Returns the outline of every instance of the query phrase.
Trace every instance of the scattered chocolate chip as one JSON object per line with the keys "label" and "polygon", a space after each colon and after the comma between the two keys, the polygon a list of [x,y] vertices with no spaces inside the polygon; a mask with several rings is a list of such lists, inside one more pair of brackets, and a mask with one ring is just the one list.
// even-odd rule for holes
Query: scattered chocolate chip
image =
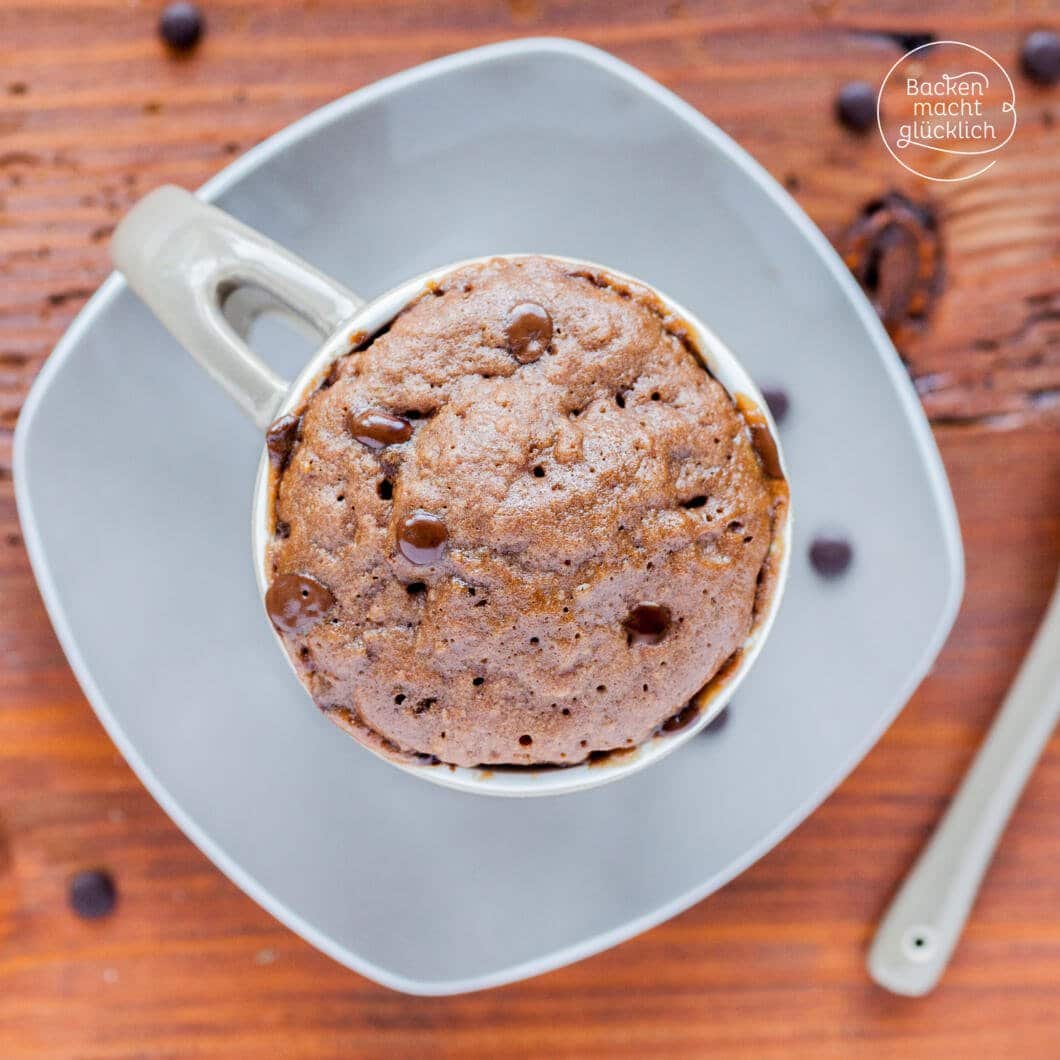
{"label": "scattered chocolate chip", "polygon": [[723,728],[727,724],[729,717],[729,706],[728,704],[704,726],[702,733],[715,733]]}
{"label": "scattered chocolate chip", "polygon": [[406,584],[406,592],[410,595],[421,595],[427,593],[427,584],[421,581]]}
{"label": "scattered chocolate chip", "polygon": [[515,306],[509,314],[506,327],[506,335],[509,351],[521,363],[529,363],[537,360],[547,349],[552,339],[553,331],[553,323],[549,312],[539,305],[527,302]]}
{"label": "scattered chocolate chip", "polygon": [[779,425],[785,420],[790,408],[790,401],[789,396],[785,390],[777,388],[763,390],[763,396],[775,422]]}
{"label": "scattered chocolate chip", "polygon": [[810,547],[809,554],[810,562],[817,573],[826,578],[835,578],[844,574],[850,565],[853,557],[853,546],[843,538],[821,536],[814,539]]}
{"label": "scattered chocolate chip", "polygon": [[864,133],[876,124],[876,115],[877,99],[875,89],[865,81],[853,81],[845,84],[840,88],[835,101],[835,112],[838,119],[847,129],[860,133]]}
{"label": "scattered chocolate chip", "polygon": [[266,594],[265,602],[267,613],[276,628],[285,634],[300,634],[314,626],[335,603],[335,598],[331,591],[312,576],[292,573],[281,575],[272,582]]}
{"label": "scattered chocolate chip", "polygon": [[436,562],[443,553],[449,536],[444,522],[437,516],[421,511],[417,511],[401,520],[397,534],[397,546],[402,555],[412,564],[425,565]]}
{"label": "scattered chocolate chip", "polygon": [[699,710],[694,702],[690,702],[676,714],[662,722],[660,729],[662,733],[671,733],[679,731],[685,728],[699,716]]}
{"label": "scattered chocolate chip", "polygon": [[198,6],[186,0],[178,0],[167,5],[163,10],[158,23],[159,34],[168,46],[179,51],[191,50],[201,38],[204,28],[204,19]]}
{"label": "scattered chocolate chip", "polygon": [[528,734],[524,734],[519,737],[519,741],[518,741],[520,745],[526,747],[530,746],[533,742],[532,737]]}
{"label": "scattered chocolate chip", "polygon": [[356,440],[371,449],[378,450],[390,445],[402,443],[412,436],[413,429],[411,423],[403,417],[382,411],[369,409],[349,414],[347,423],[351,433]]}
{"label": "scattered chocolate chip", "polygon": [[1053,85],[1060,81],[1060,35],[1053,31],[1037,30],[1028,34],[1023,43],[1020,58],[1024,73],[1032,80],[1043,85]]}
{"label": "scattered chocolate chip", "polygon": [[924,319],[931,303],[941,289],[942,273],[942,252],[936,219],[930,207],[913,201],[900,193],[892,192],[868,204],[840,240],[840,249],[847,264],[871,299],[884,324],[893,332],[901,325]]}
{"label": "scattered chocolate chip", "polygon": [[629,643],[638,643],[652,645],[659,643],[666,634],[670,626],[671,618],[670,610],[665,606],[653,603],[640,603],[633,608],[623,622]]}
{"label": "scattered chocolate chip", "polygon": [[116,903],[117,893],[113,878],[104,870],[96,869],[78,872],[70,881],[68,893],[69,905],[78,916],[85,919],[94,919],[104,917],[112,912]]}
{"label": "scattered chocolate chip", "polygon": [[274,529],[274,534],[278,539],[285,540],[290,537],[291,528],[290,523],[282,520],[277,520]]}
{"label": "scattered chocolate chip", "polygon": [[917,48],[935,41],[935,35],[925,32],[888,32],[883,35],[893,40],[904,52],[912,51]]}
{"label": "scattered chocolate chip", "polygon": [[272,466],[278,470],[283,470],[288,464],[301,424],[301,417],[293,414],[287,414],[274,421],[268,429],[266,436],[266,444]]}

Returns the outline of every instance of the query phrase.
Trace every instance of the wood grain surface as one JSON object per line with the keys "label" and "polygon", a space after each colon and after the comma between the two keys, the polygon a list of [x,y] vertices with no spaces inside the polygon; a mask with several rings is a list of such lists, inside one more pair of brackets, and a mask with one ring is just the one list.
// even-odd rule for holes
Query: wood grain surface
{"label": "wood grain surface", "polygon": [[[970,760],[1043,611],[1060,559],[1060,88],[1040,88],[1018,74],[1018,47],[1028,29],[1060,25],[1056,4],[944,0],[896,3],[495,0],[306,0],[205,0],[208,34],[190,57],[169,56],[154,34],[160,4],[133,0],[0,0],[0,1057],[75,1057],[509,1055],[688,1055],[775,1057],[1060,1057],[1060,740],[1054,737],[1021,803],[948,976],[929,1000],[896,999],[871,985],[863,956],[876,920]],[[968,592],[956,627],[933,672],[883,740],[826,805],[781,846],[719,894],[619,949],[523,984],[452,999],[405,998],[340,968],[281,927],[215,870],[153,803],[103,732],[65,665],[28,568],[11,491],[10,438],[25,392],[54,343],[108,270],[106,241],[118,216],[142,193],[165,180],[195,187],[252,144],[334,97],[432,57],[515,35],[570,35],[615,52],[699,107],[784,182],[818,225],[841,247],[867,205],[896,190],[934,216],[941,255],[938,289],[917,312],[899,310],[891,328],[933,423],[957,500],[967,550]],[[967,185],[928,184],[898,169],[876,136],[846,133],[831,116],[835,88],[852,77],[878,82],[916,32],[967,41],[991,52],[1014,74],[1021,126],[992,171]],[[114,915],[94,923],[77,919],[66,906],[70,874],[100,864],[113,872],[121,895]]]}

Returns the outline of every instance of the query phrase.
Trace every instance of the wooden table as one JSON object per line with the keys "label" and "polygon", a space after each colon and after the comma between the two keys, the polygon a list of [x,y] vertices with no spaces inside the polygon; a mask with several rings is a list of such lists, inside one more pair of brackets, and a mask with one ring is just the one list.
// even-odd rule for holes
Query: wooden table
{"label": "wooden table", "polygon": [[[159,4],[133,0],[2,0],[0,23],[0,1055],[69,1057],[611,1054],[1056,1057],[1060,1051],[1060,740],[1053,738],[1016,815],[949,973],[929,1000],[898,1000],[868,982],[862,960],[877,917],[946,803],[1016,668],[1050,592],[1060,553],[1060,91],[1038,88],[1018,74],[1018,44],[1027,29],[1060,22],[1058,7],[951,0],[890,5],[819,0],[804,4],[676,0],[318,1],[205,0],[209,33],[191,57],[172,58],[154,37]],[[101,729],[66,666],[29,573],[12,496],[9,447],[21,401],[50,348],[109,269],[105,244],[117,218],[141,193],[167,180],[194,187],[260,139],[338,95],[435,56],[518,34],[570,35],[616,52],[702,109],[784,181],[813,219],[837,242],[869,201],[895,189],[934,210],[943,244],[944,276],[923,322],[896,320],[895,338],[924,399],[954,488],[967,550],[968,593],[957,625],[933,672],[894,727],[828,803],[773,853],[724,890],[676,919],[608,953],[526,983],[451,1000],[405,998],[344,970],[310,948],[242,895],[183,837],[141,787]],[[857,138],[832,120],[835,87],[855,76],[878,82],[904,49],[894,35],[926,32],[971,42],[997,56],[1016,78],[1020,130],[990,174],[964,185],[927,184],[899,170],[874,134]],[[110,868],[121,892],[117,912],[100,922],[79,921],[65,903],[70,874],[96,864]]]}

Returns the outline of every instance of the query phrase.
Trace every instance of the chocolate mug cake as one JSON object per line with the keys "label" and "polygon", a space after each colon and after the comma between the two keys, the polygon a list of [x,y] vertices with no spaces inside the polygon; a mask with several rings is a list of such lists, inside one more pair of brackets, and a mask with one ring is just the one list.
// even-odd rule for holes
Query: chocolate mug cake
{"label": "chocolate mug cake", "polygon": [[632,748],[695,717],[701,692],[727,671],[774,591],[778,558],[772,544],[788,500],[774,446],[757,409],[735,400],[706,369],[685,326],[646,287],[555,258],[496,258],[449,272],[374,336],[357,336],[295,411],[277,420],[269,431],[273,533],[267,552],[266,609],[306,687],[325,714],[364,743],[395,758],[473,766],[574,765],[600,753]]}

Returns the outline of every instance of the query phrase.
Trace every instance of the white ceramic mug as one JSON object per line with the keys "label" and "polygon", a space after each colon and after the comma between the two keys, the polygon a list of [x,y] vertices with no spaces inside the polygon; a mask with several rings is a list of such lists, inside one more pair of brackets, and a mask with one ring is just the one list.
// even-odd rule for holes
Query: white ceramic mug
{"label": "white ceramic mug", "polygon": [[[129,283],[173,335],[264,432],[277,417],[296,410],[327,373],[333,361],[350,351],[352,335],[373,335],[434,284],[471,261],[453,264],[415,277],[368,303],[266,238],[180,188],[165,185],[144,197],[117,226],[111,245],[112,258]],[[515,796],[557,794],[590,788],[629,775],[657,761],[697,734],[723,708],[753,664],[773,624],[787,578],[791,521],[789,503],[775,523],[770,561],[777,569],[772,596],[757,617],[735,665],[697,696],[698,717],[678,732],[663,734],[602,761],[561,768],[474,768],[409,763],[372,750],[408,773],[448,786],[479,794]],[[249,348],[246,335],[256,317],[266,311],[280,311],[306,324],[322,338],[322,344],[293,382],[282,379]],[[761,394],[735,357],[707,327],[661,292],[654,291],[663,305],[686,325],[707,369],[745,409],[749,404],[776,444],[776,429]],[[253,503],[252,544],[256,578],[263,600],[268,586],[266,551],[271,532],[271,496],[268,454],[263,446]],[[590,262],[564,262],[597,269],[621,280],[633,279]]]}

